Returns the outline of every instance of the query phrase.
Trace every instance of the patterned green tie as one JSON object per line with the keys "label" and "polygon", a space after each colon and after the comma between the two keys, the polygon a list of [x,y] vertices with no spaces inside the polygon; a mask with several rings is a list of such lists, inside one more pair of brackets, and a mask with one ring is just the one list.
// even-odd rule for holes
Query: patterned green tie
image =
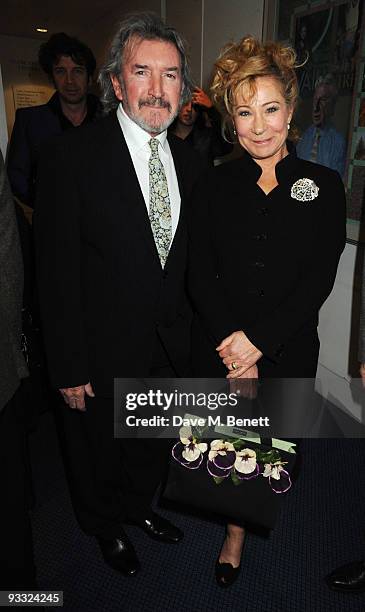
{"label": "patterned green tie", "polygon": [[159,141],[155,138],[151,138],[149,142],[151,150],[151,155],[149,159],[149,196],[150,202],[149,211],[149,215],[152,231],[159,256],[162,268],[164,268],[167,258],[172,238],[172,233],[171,210],[167,181],[164,169],[158,153],[158,149]]}

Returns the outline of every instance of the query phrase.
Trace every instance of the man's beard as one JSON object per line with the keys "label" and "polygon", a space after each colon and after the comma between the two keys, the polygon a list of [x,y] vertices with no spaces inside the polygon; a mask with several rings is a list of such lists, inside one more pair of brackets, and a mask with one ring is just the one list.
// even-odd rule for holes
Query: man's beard
{"label": "man's beard", "polygon": [[[171,104],[167,101],[160,97],[154,97],[152,96],[138,101],[138,108],[140,109],[144,106],[151,109],[150,121],[147,119],[135,114],[130,107],[128,103],[128,98],[125,91],[123,91],[123,103],[124,109],[132,120],[140,127],[149,133],[160,134],[168,128],[174,120],[178,113],[179,109],[172,113]],[[166,108],[170,115],[163,121],[161,121],[160,115],[157,110],[154,114],[153,112],[154,107],[157,109],[162,108]]]}

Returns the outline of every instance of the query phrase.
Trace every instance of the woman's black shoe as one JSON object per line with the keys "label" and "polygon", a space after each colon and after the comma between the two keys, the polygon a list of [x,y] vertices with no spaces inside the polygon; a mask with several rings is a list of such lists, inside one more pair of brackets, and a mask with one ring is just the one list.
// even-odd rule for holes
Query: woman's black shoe
{"label": "woman's black shoe", "polygon": [[236,569],[229,563],[220,563],[218,558],[216,562],[215,569],[215,574],[218,585],[224,588],[228,587],[234,583],[238,576],[240,571],[240,564]]}
{"label": "woman's black shoe", "polygon": [[[220,563],[219,560],[220,556],[219,554],[215,567],[215,574],[217,582],[223,589],[230,586],[235,582],[238,577],[240,570],[241,564],[236,568],[233,567],[231,563]],[[241,560],[243,554],[246,543],[247,537],[247,533],[246,531],[242,546],[241,555]]]}

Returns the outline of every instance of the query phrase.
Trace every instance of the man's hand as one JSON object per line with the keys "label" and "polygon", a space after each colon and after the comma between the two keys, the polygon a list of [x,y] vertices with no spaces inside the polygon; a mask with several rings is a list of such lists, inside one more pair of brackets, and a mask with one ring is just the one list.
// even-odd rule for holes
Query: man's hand
{"label": "man's hand", "polygon": [[222,341],[220,345],[216,348],[223,362],[230,371],[226,378],[238,378],[245,374],[247,370],[256,364],[258,360],[262,357],[262,353],[252,344],[243,331],[236,331]]}
{"label": "man's hand", "polygon": [[365,363],[361,363],[360,366],[360,370],[359,370],[362,381],[362,384],[365,389]]}
{"label": "man's hand", "polygon": [[86,385],[76,386],[78,387],[59,389],[59,390],[64,399],[66,403],[70,408],[75,409],[82,411],[86,411],[85,404],[85,393],[90,397],[96,397],[89,381]]}
{"label": "man's hand", "polygon": [[208,95],[201,89],[197,87],[195,87],[192,97],[192,103],[203,107],[208,109],[212,107],[214,105],[213,104]]}

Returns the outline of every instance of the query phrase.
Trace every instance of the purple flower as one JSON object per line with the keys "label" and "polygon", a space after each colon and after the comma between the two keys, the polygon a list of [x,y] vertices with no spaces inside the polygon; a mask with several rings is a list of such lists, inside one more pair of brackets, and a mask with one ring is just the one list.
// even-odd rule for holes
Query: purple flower
{"label": "purple flower", "polygon": [[271,487],[274,492],[279,494],[284,493],[290,489],[292,485],[290,475],[283,467],[285,463],[278,461],[274,463],[265,464],[265,468],[262,475],[269,478],[269,483]]}
{"label": "purple flower", "polygon": [[246,448],[236,453],[236,460],[234,464],[235,470],[238,478],[247,480],[253,478],[257,477],[259,474],[259,467],[256,460],[256,453],[253,449]]}
{"label": "purple flower", "polygon": [[179,432],[180,437],[180,441],[175,444],[172,450],[172,455],[175,460],[185,467],[192,469],[196,469],[201,465],[203,458],[203,454],[207,449],[208,447],[206,443],[199,443],[196,438],[193,437],[191,427],[182,427]]}
{"label": "purple flower", "polygon": [[228,474],[232,468],[235,462],[236,458],[236,453],[233,444],[229,442],[222,440],[213,440],[210,445],[211,450],[209,452],[209,462],[212,462],[218,469],[223,470],[227,470]]}

